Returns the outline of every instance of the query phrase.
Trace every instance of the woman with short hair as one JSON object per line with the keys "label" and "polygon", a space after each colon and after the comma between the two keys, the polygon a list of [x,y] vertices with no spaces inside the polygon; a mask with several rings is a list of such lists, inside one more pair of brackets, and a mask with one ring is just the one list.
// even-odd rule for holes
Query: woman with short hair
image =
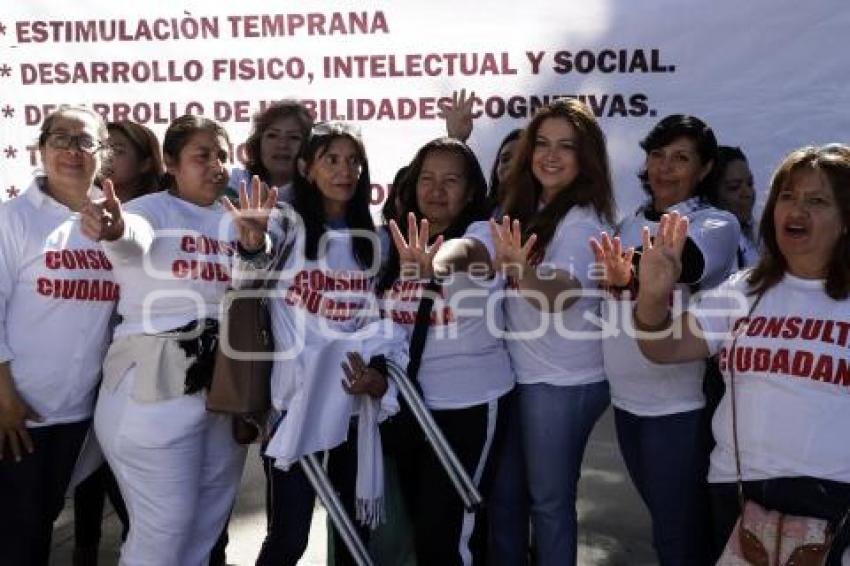
{"label": "woman with short hair", "polygon": [[107,146],[107,128],[101,117],[87,108],[66,106],[49,115],[42,124],[37,146],[44,170],[18,198],[0,205],[0,502],[0,564],[47,565],[53,524],[64,504],[64,495],[84,439],[90,427],[96,389],[108,339],[110,317],[119,293],[113,277],[113,265],[98,245],[83,236],[81,211],[102,193],[94,186]]}
{"label": "woman with short hair", "polygon": [[[639,273],[641,289],[633,315],[635,327],[645,332],[638,342],[642,352],[656,364],[684,363],[717,354],[727,388],[713,419],[714,446],[708,476],[711,489],[715,544],[718,553],[728,539],[740,511],[736,481],[738,452],[744,495],[767,508],[786,513],[829,519],[835,527],[850,509],[850,446],[841,435],[850,427],[850,368],[847,363],[847,321],[850,317],[850,147],[839,143],[816,147],[805,147],[788,154],[774,174],[760,227],[762,253],[755,267],[736,273],[716,289],[703,295],[678,316],[671,312],[668,297],[683,268],[682,258],[688,234],[687,220],[675,212],[662,217],[653,242],[645,229]],[[608,245],[599,254],[609,273],[624,269],[625,260]],[[848,542],[847,523],[836,539],[826,564],[839,564]]]}

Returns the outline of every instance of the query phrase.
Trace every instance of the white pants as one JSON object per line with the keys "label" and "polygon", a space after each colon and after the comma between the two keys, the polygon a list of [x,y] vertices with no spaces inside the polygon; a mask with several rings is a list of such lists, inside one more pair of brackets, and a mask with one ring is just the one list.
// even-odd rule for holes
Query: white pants
{"label": "white pants", "polygon": [[206,566],[209,554],[228,518],[240,481],[246,450],[232,439],[231,418],[206,412],[204,394],[186,395],[160,402],[142,403],[130,398],[135,371],[131,368],[115,391],[101,390],[95,413],[94,427],[104,453],[116,477],[129,513],[130,531],[121,553],[121,566]]}

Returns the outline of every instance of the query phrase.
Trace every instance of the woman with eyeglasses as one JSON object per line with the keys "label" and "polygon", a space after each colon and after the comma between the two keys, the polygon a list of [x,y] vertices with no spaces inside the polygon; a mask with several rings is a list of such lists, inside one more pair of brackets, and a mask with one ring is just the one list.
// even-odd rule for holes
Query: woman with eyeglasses
{"label": "woman with eyeglasses", "polygon": [[81,107],[63,107],[45,118],[37,143],[44,171],[21,196],[0,206],[0,503],[0,565],[47,565],[53,525],[63,506],[65,493],[80,449],[90,427],[96,389],[107,344],[109,323],[118,294],[112,263],[98,245],[83,235],[81,211],[101,192],[92,185],[101,166],[107,137],[106,125],[96,113]]}
{"label": "woman with eyeglasses", "polygon": [[132,200],[125,205],[118,200],[109,180],[104,183],[105,201],[87,207],[83,220],[87,233],[101,242],[123,288],[117,309],[122,316],[103,366],[103,380],[95,414],[95,432],[128,506],[130,530],[122,549],[122,565],[155,564],[162,566],[204,566],[231,510],[243,468],[245,449],[233,440],[231,418],[206,411],[205,400],[212,376],[220,303],[230,284],[234,234],[220,200],[227,183],[228,136],[221,124],[207,118],[187,114],[171,122],[163,139],[163,152],[167,173],[164,182],[166,190]]}
{"label": "woman with eyeglasses", "polygon": [[[383,400],[389,384],[380,360],[350,353],[345,359],[317,354],[359,331],[376,313],[373,288],[388,250],[388,240],[378,236],[369,210],[370,180],[365,148],[358,130],[342,122],[316,123],[300,151],[293,186],[293,204],[275,208],[276,191],[271,189],[265,197],[258,178],[250,192],[242,186],[239,209],[231,208],[238,227],[241,260],[248,266],[255,266],[262,272],[272,268],[275,257],[282,262],[270,306],[277,357],[272,370],[272,400],[275,409],[283,415],[275,428],[267,450],[266,470],[270,477],[267,534],[256,562],[258,566],[295,565],[306,550],[316,495],[300,465],[295,463],[286,470],[275,467],[281,440],[288,435],[307,435],[327,429],[331,424],[310,419],[300,424],[293,419],[297,406],[320,380],[339,391],[344,387],[349,394]],[[362,491],[358,435],[364,432],[353,419],[355,408],[325,418],[343,418],[348,440],[328,451],[328,473],[350,517],[376,509]],[[341,538],[334,532],[335,565],[354,563]],[[361,539],[368,539],[369,528],[359,528]]]}

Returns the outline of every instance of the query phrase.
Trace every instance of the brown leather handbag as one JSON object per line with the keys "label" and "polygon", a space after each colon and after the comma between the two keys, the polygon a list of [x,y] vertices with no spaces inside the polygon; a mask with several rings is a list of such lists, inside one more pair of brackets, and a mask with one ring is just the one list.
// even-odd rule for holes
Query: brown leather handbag
{"label": "brown leather handbag", "polygon": [[264,288],[244,291],[232,290],[227,293],[223,302],[224,307],[223,318],[220,322],[219,344],[216,356],[211,387],[207,397],[206,406],[209,411],[244,416],[251,416],[267,412],[271,408],[270,391],[270,382],[274,344],[272,336],[270,316]]}
{"label": "brown leather handbag", "polygon": [[269,294],[277,281],[276,274],[291,250],[291,246],[281,249],[270,273],[254,288],[238,290],[228,290],[222,302],[222,313],[219,325],[219,340],[211,386],[207,396],[206,407],[208,411],[234,415],[233,434],[236,441],[242,444],[248,444],[256,440],[265,426],[265,421],[271,407],[271,374],[273,363],[274,342],[268,303]]}

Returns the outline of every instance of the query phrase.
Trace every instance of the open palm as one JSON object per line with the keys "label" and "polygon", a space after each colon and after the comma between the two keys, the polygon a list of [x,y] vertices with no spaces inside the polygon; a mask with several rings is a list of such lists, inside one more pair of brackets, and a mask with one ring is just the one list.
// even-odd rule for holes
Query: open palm
{"label": "open palm", "polygon": [[657,297],[667,297],[680,276],[682,270],[681,255],[687,239],[688,219],[676,212],[662,215],[654,240],[650,235],[649,227],[644,227],[642,234],[643,250],[639,266],[639,278],[641,294],[650,293]]}
{"label": "open palm", "polygon": [[434,273],[433,266],[434,257],[443,243],[443,236],[438,236],[435,242],[431,246],[427,245],[429,238],[429,225],[428,220],[423,218],[417,231],[415,214],[411,211],[408,215],[408,236],[406,240],[394,219],[389,221],[390,229],[394,243],[399,254],[402,276],[405,278],[426,279],[432,278]]}
{"label": "open palm", "polygon": [[222,202],[227,209],[236,224],[239,241],[242,247],[247,250],[258,250],[263,246],[268,226],[268,221],[277,201],[277,190],[273,188],[269,189],[267,185],[261,182],[256,174],[252,179],[252,188],[249,196],[245,181],[241,181],[239,189],[239,205],[238,209],[228,198],[223,198]]}
{"label": "open palm", "polygon": [[533,233],[523,245],[522,241],[522,232],[519,220],[511,220],[509,216],[504,216],[501,224],[492,219],[490,221],[491,232],[494,245],[495,256],[493,260],[494,271],[501,272],[510,277],[521,278],[523,272],[528,265],[529,257],[537,238]]}
{"label": "open palm", "polygon": [[602,285],[609,287],[625,287],[631,282],[632,274],[632,260],[635,251],[633,247],[623,252],[621,241],[618,236],[612,239],[607,233],[603,232],[598,239],[591,237],[589,242],[594,254],[596,263],[602,267]]}

